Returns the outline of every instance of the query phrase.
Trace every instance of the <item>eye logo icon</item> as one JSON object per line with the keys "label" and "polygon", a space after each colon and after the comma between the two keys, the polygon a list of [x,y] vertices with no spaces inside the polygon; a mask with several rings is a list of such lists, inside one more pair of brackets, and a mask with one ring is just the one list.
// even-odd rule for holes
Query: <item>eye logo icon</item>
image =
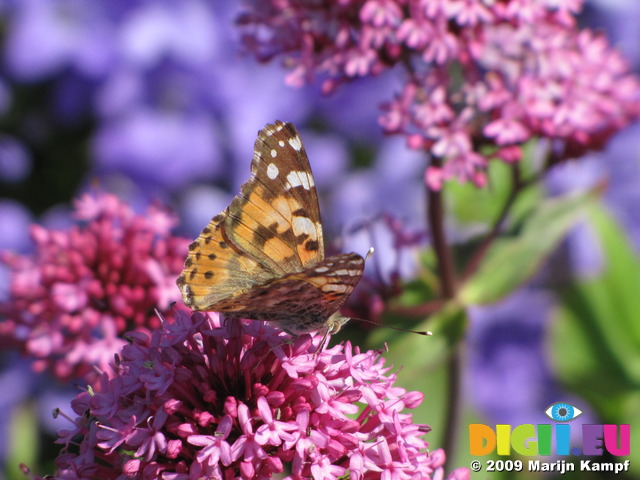
{"label": "eye logo icon", "polygon": [[567,403],[562,402],[558,402],[551,405],[546,409],[544,413],[551,419],[557,422],[568,422],[575,419],[583,413],[581,410]]}

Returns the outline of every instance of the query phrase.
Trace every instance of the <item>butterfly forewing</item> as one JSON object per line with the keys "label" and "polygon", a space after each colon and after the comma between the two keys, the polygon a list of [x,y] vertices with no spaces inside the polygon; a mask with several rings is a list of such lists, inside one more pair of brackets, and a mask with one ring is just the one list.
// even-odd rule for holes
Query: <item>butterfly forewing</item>
{"label": "butterfly forewing", "polygon": [[299,270],[322,260],[324,253],[323,237],[317,195],[308,159],[299,135],[292,125],[276,122],[260,131],[254,147],[254,156],[251,167],[252,178],[242,186],[241,193],[232,202],[227,225],[230,238],[242,249],[255,257],[262,258],[275,271],[285,273]]}
{"label": "butterfly forewing", "polygon": [[256,284],[264,283],[276,277],[275,273],[255,259],[233,245],[226,234],[225,220],[227,219],[229,207],[225,211],[215,216],[190,246],[184,269],[177,281],[185,304],[195,310],[210,310],[214,309],[215,304],[224,299],[232,297],[247,291]]}

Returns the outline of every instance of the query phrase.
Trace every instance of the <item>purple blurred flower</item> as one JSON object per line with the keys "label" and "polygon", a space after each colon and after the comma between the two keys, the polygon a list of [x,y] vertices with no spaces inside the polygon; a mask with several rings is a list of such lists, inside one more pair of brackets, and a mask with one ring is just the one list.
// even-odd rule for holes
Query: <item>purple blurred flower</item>
{"label": "purple blurred flower", "polygon": [[212,86],[215,82],[215,67],[220,55],[218,28],[213,9],[203,1],[163,3],[143,2],[122,9],[122,15],[112,19],[113,41],[118,47],[111,69],[100,84],[95,95],[96,108],[100,121],[93,143],[94,155],[101,173],[123,172],[140,184],[149,182],[174,191],[184,188],[188,183],[213,179],[220,172],[221,156],[217,127],[213,117],[216,104]]}
{"label": "purple blurred flower", "polygon": [[604,199],[606,203],[613,211],[614,215],[624,226],[628,232],[636,248],[640,249],[640,213],[637,207],[640,202],[640,190],[638,186],[640,182],[640,123],[637,123],[630,128],[619,134],[610,142],[605,150],[596,155],[596,160],[605,164],[607,189],[605,190]]}
{"label": "purple blurred flower", "polygon": [[[640,123],[636,123],[629,128],[617,134],[602,152],[590,155],[577,164],[566,164],[555,170],[548,176],[546,184],[551,193],[555,195],[578,191],[585,191],[598,187],[604,187],[603,200],[615,218],[624,228],[635,247],[640,249],[640,215],[636,207],[640,201],[640,191],[638,187],[640,180],[640,140]],[[567,237],[564,248],[564,256],[568,264],[564,265],[580,277],[599,275],[603,264],[600,248],[596,237],[587,223],[577,226]]]}
{"label": "purple blurred flower", "polygon": [[30,250],[33,244],[28,234],[28,228],[32,221],[32,217],[29,211],[20,203],[10,200],[0,200],[0,229],[3,233],[0,237],[0,250],[10,250],[25,253]]}
{"label": "purple blurred flower", "polygon": [[36,80],[49,75],[57,73],[68,67],[86,75],[94,77],[103,74],[109,67],[114,44],[111,40],[111,32],[105,9],[101,2],[85,2],[74,0],[27,0],[23,2],[11,2],[5,13],[10,19],[7,34],[6,61],[9,74],[16,78],[27,80]]}
{"label": "purple blurred flower", "polygon": [[[390,77],[368,79],[356,88],[344,89],[331,99],[319,101],[319,95],[311,89],[291,89],[283,85],[281,69],[274,65],[257,65],[253,59],[238,55],[237,32],[233,25],[239,5],[192,0],[177,2],[129,2],[97,0],[90,5],[75,5],[76,0],[9,2],[0,14],[8,28],[3,50],[8,59],[7,75],[16,85],[32,82],[46,86],[46,104],[53,111],[25,110],[18,123],[37,127],[28,149],[44,138],[55,137],[60,126],[84,129],[91,156],[80,192],[98,177],[102,185],[128,199],[157,197],[176,202],[181,213],[203,210],[204,205],[195,205],[189,187],[225,190],[232,195],[246,179],[257,129],[276,118],[301,124],[312,114],[324,131],[340,131],[339,140],[323,131],[321,135],[308,128],[305,135],[316,179],[323,196],[328,197],[344,180],[351,146],[343,140],[357,141],[356,148],[374,150],[382,141],[375,117],[376,106],[370,99],[378,91],[391,95],[394,82]],[[96,31],[104,48],[96,58],[85,53],[96,47],[92,32]],[[344,221],[343,216],[324,215],[330,226]],[[51,42],[32,52],[42,38],[51,36]],[[205,223],[217,209],[214,205],[209,213],[200,217]],[[344,101],[356,106],[345,113]],[[57,125],[46,124],[52,113]]]}
{"label": "purple blurred flower", "polygon": [[66,380],[73,377],[95,376],[95,368],[105,371],[124,341],[120,336],[130,329],[149,329],[159,326],[153,308],[167,309],[171,302],[178,300],[178,293],[174,286],[174,279],[181,270],[188,240],[172,236],[169,232],[176,220],[158,206],[151,206],[143,217],[138,215],[112,195],[101,194],[96,196],[85,195],[76,202],[74,214],[79,224],[66,231],[48,230],[40,226],[32,226],[32,238],[36,248],[32,255],[21,255],[4,252],[2,260],[11,269],[9,298],[0,304],[0,308],[6,319],[1,325],[4,341],[15,343],[34,359],[36,370],[51,369],[56,377]]}
{"label": "purple blurred flower", "polygon": [[0,138],[0,182],[14,183],[23,181],[30,172],[32,165],[31,159],[23,144],[11,137],[3,134]]}
{"label": "purple blurred flower", "polygon": [[[27,253],[33,246],[27,230],[32,222],[31,214],[24,206],[17,202],[9,200],[0,200],[0,231],[4,232],[0,238],[0,251],[5,250],[10,250],[22,253]],[[0,262],[0,303],[6,301],[10,294],[11,272],[10,268]]]}
{"label": "purple blurred flower", "polygon": [[403,291],[404,281],[414,278],[419,269],[418,250],[424,246],[427,235],[423,230],[411,230],[404,222],[390,214],[386,213],[374,219],[357,224],[341,238],[339,250],[365,252],[373,247],[375,251],[367,263],[368,267],[358,286],[345,305],[347,315],[356,319],[360,318],[375,322],[381,322],[381,316],[390,300],[400,295]]}
{"label": "purple blurred flower", "polygon": [[496,422],[514,424],[531,423],[544,417],[543,408],[558,400],[543,348],[544,319],[548,313],[551,302],[547,295],[526,289],[518,291],[496,306],[472,308],[471,313],[471,328],[469,338],[469,353],[466,383],[469,391],[473,392],[473,404],[483,415]]}
{"label": "purple blurred flower", "polygon": [[[347,306],[355,317],[377,320],[389,299],[402,293],[402,280],[413,278],[418,269],[416,250],[424,245],[426,237],[424,223],[425,191],[422,175],[423,166],[418,153],[406,149],[398,138],[393,138],[381,143],[370,168],[346,171],[341,175],[334,175],[333,186],[327,181],[327,187],[331,187],[323,217],[326,232],[336,234],[335,251],[354,251],[364,254],[373,246],[375,251],[365,272],[365,276],[350,299]],[[324,168],[322,155],[313,155]],[[317,183],[322,189],[322,173]],[[317,153],[310,147],[309,154]],[[324,149],[318,148],[318,153],[322,153]]]}
{"label": "purple blurred flower", "polygon": [[563,390],[554,377],[545,342],[548,317],[552,314],[553,298],[549,293],[532,287],[528,287],[519,290],[498,304],[484,307],[475,307],[470,311],[469,352],[465,374],[465,389],[474,394],[469,396],[471,405],[490,423],[514,425],[548,423],[549,419],[545,412],[547,407],[561,399],[580,406],[584,413],[583,423],[597,422],[596,417],[584,401]]}
{"label": "purple blurred flower", "polygon": [[419,153],[407,150],[399,139],[391,139],[380,146],[373,163],[372,168],[355,170],[346,174],[331,196],[329,208],[330,213],[329,218],[338,219],[342,224],[350,227],[353,223],[381,212],[394,213],[401,212],[402,216],[414,225],[424,225],[425,211],[425,193],[422,175],[424,168],[424,160]]}
{"label": "purple blurred flower", "polygon": [[178,189],[196,180],[211,180],[216,172],[211,163],[217,156],[216,146],[211,134],[216,130],[207,116],[193,115],[188,116],[146,111],[140,111],[129,115],[121,120],[107,123],[97,134],[94,145],[98,170],[104,173],[113,170],[125,173],[139,183],[149,182],[174,189]]}
{"label": "purple blurred flower", "polygon": [[[124,347],[114,377],[103,376],[99,393],[82,392],[72,404],[76,417],[68,428],[60,431],[59,442],[66,445],[56,463],[60,471],[55,478],[113,478],[134,477],[143,479],[238,478],[269,478],[290,468],[289,478],[337,479],[349,472],[351,478],[442,478],[443,451],[428,454],[422,437],[429,427],[412,423],[411,415],[402,411],[420,405],[423,395],[394,386],[395,378],[378,353],[371,351],[362,353],[348,344],[317,352],[320,336],[303,335],[291,342],[278,330],[262,322],[220,322],[216,314],[177,312],[174,322],[163,321],[163,328],[150,335],[132,334],[130,344]],[[450,478],[469,478],[466,469],[459,469]]]}
{"label": "purple blurred flower", "polygon": [[[355,141],[367,148],[375,148],[385,137],[379,126],[377,118],[379,114],[379,105],[371,99],[392,97],[397,85],[397,80],[389,76],[380,76],[376,77],[367,77],[351,84],[346,84],[329,96],[323,96],[315,105],[319,110],[321,119],[339,132],[342,137]],[[309,89],[299,89],[304,92]]]}
{"label": "purple blurred flower", "polygon": [[227,208],[233,199],[233,195],[218,188],[209,186],[196,186],[189,189],[183,194],[179,216],[181,220],[181,229],[188,237],[195,238],[216,213],[221,212]]}
{"label": "purple blurred flower", "polygon": [[264,61],[282,55],[291,71],[287,78],[289,84],[299,86],[321,75],[323,92],[330,93],[340,85],[365,76],[376,75],[399,65],[407,71],[405,84],[395,99],[385,104],[380,121],[386,132],[403,134],[411,148],[428,150],[434,159],[426,174],[426,181],[431,188],[440,188],[443,181],[453,178],[486,185],[486,162],[493,157],[511,163],[520,159],[522,144],[539,137],[553,140],[552,163],[601,147],[612,134],[640,115],[639,81],[630,75],[623,59],[603,38],[587,30],[577,31],[573,15],[581,9],[582,0],[545,1],[515,0],[487,4],[483,2],[382,0],[327,2],[320,7],[295,0],[275,2],[251,2],[239,19],[245,45]]}
{"label": "purple blurred flower", "polygon": [[640,16],[640,3],[635,0],[585,0],[585,12],[582,19],[594,30],[605,30],[608,37],[613,45],[616,45],[631,62],[636,72],[640,66],[640,43],[638,39],[640,35],[640,24],[638,20]]}
{"label": "purple blurred flower", "polygon": [[[303,114],[301,93],[287,94],[278,69],[258,67],[251,61],[242,60],[233,46],[235,32],[231,27],[235,6],[198,0],[174,2],[131,2],[98,0],[89,4],[75,0],[28,0],[24,2],[9,2],[1,14],[6,27],[6,40],[3,45],[8,77],[16,83],[39,82],[47,84],[47,99],[57,121],[83,126],[93,122],[88,138],[95,167],[87,177],[99,175],[107,182],[122,182],[123,175],[132,179],[136,187],[154,194],[181,191],[190,183],[218,180],[230,185],[238,179],[225,160],[244,165],[252,155],[240,155],[242,144],[250,148],[259,127],[275,118],[299,120]],[[40,119],[41,111],[25,111],[29,119],[19,118],[21,124]]]}

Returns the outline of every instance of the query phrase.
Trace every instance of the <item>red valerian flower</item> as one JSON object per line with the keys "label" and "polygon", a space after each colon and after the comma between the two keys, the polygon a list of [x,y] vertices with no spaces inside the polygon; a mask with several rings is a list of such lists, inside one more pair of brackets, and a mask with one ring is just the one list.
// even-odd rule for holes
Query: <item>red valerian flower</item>
{"label": "red valerian flower", "polygon": [[0,311],[6,319],[0,325],[4,343],[16,345],[35,360],[34,365],[38,371],[48,369],[61,380],[86,376],[95,377],[95,369],[110,371],[109,364],[125,342],[121,335],[130,330],[156,328],[159,324],[154,308],[165,309],[173,302],[179,300],[179,292],[175,289],[174,280],[181,270],[188,239],[176,237],[170,231],[176,218],[158,206],[150,206],[145,215],[138,215],[128,206],[111,194],[87,195],[75,202],[75,217],[79,222],[68,230],[50,230],[38,225],[33,226],[31,233],[36,250],[30,255],[18,255],[4,252],[0,258],[10,269],[9,297],[0,305]]}
{"label": "red valerian flower", "polygon": [[286,79],[290,85],[299,86],[320,77],[324,93],[330,93],[342,84],[387,72],[402,73],[401,87],[394,99],[380,99],[383,112],[379,121],[387,133],[404,135],[410,148],[427,151],[435,160],[424,175],[430,188],[439,189],[445,181],[453,178],[485,186],[487,162],[494,158],[513,163],[521,158],[523,144],[534,139],[546,139],[549,144],[549,165],[601,148],[613,134],[640,116],[640,83],[619,53],[610,47],[605,38],[588,30],[578,30],[574,16],[582,9],[583,0],[348,0],[317,2],[294,0],[247,1],[248,6],[238,20],[246,47],[264,62],[281,55],[290,72]]}
{"label": "red valerian flower", "polygon": [[[72,404],[76,416],[70,430],[61,431],[59,442],[66,444],[57,462],[59,470],[55,478],[74,479],[99,478],[107,480],[120,478],[185,480],[206,478],[235,479],[301,478],[337,479],[346,475],[355,480],[389,478],[442,479],[443,451],[428,452],[424,435],[430,428],[412,422],[412,414],[404,412],[421,404],[424,395],[395,386],[395,376],[377,351],[362,352],[348,343],[317,351],[321,336],[304,335],[291,340],[272,325],[257,321],[221,322],[217,314],[177,312],[173,321],[164,320],[163,327],[149,336],[137,333],[130,337],[130,344],[123,348],[115,374],[109,379],[105,373],[100,390],[81,393]],[[467,469],[457,469],[450,478],[461,480],[470,478]]]}

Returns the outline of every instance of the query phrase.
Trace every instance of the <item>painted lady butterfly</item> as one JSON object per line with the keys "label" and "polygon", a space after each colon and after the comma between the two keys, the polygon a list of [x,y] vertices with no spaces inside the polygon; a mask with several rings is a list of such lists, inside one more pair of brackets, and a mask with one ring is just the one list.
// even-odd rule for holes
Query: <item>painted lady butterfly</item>
{"label": "painted lady butterfly", "polygon": [[242,318],[277,322],[282,329],[296,335],[324,328],[331,333],[337,332],[349,319],[338,312],[362,276],[365,260],[355,253],[337,255],[325,259],[323,236],[317,194],[308,159],[300,138],[293,124],[277,121],[258,132],[251,169],[252,175],[226,210],[214,217],[190,246],[184,269],[177,281],[186,305],[195,310],[224,312],[226,318]]}

